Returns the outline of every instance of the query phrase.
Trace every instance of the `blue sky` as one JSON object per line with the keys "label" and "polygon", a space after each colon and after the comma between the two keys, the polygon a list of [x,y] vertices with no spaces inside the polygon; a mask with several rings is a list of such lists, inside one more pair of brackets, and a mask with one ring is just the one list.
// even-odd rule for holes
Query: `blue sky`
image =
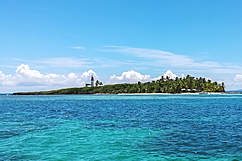
{"label": "blue sky", "polygon": [[134,0],[130,1],[126,0],[118,1],[113,0],[73,1],[49,1],[45,0],[41,1],[5,1],[1,0],[0,5],[0,52],[1,56],[0,63],[0,92],[33,91],[82,86],[89,81],[89,77],[93,75],[105,84],[142,81],[148,81],[163,75],[169,70],[178,77],[189,74],[198,77],[205,77],[219,82],[224,81],[227,90],[242,89],[242,65],[241,61],[242,27],[242,0],[226,1],[220,0],[210,1],[202,0],[198,1],[180,0],[165,1],[157,0]]}

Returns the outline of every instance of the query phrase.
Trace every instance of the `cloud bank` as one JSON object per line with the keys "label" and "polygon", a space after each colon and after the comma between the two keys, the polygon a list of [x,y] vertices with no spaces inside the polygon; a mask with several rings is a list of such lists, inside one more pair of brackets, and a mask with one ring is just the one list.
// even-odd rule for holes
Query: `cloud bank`
{"label": "cloud bank", "polygon": [[[92,70],[85,71],[81,74],[70,73],[67,75],[61,75],[52,73],[44,74],[37,70],[30,69],[29,65],[25,64],[22,64],[18,66],[13,75],[6,75],[0,70],[0,83],[1,89],[11,89],[15,92],[19,91],[19,89],[26,91],[48,90],[62,88],[81,87],[85,86],[85,84],[90,82],[90,77],[93,75],[95,78],[95,80],[99,79],[98,75]],[[107,84],[133,83],[142,82],[146,82],[161,79],[161,76],[153,78],[149,75],[144,75],[140,73],[133,70],[129,70],[131,71],[124,72],[119,76],[113,75],[104,83]],[[224,81],[228,85],[233,85],[242,84],[242,74],[237,74],[233,81]],[[171,79],[175,79],[176,77],[184,77],[184,74],[178,76],[170,70],[166,70],[168,71],[163,75],[165,79],[167,76]],[[105,81],[104,79],[100,81]]]}
{"label": "cloud bank", "polygon": [[[111,84],[128,83],[136,83],[140,81],[141,82],[146,82],[154,80],[155,81],[161,79],[162,76],[158,76],[157,78],[151,78],[151,76],[149,75],[143,75],[140,73],[133,70],[129,70],[131,71],[123,72],[121,76],[118,76],[114,75],[110,77],[109,81],[107,81],[107,84]],[[171,79],[175,80],[178,76],[173,73],[171,73],[173,72],[169,70],[163,75],[165,79],[167,76]],[[183,73],[181,77],[185,77]]]}
{"label": "cloud bank", "polygon": [[115,75],[111,76],[109,81],[106,83],[111,84],[127,83],[136,83],[140,81],[141,82],[146,82],[151,80],[150,75],[143,75],[139,73],[134,71],[135,70],[131,70],[127,72],[123,72],[121,76],[117,76]]}
{"label": "cloud bank", "polygon": [[[163,75],[165,79],[167,76],[171,79],[175,80],[177,76],[179,79],[180,77],[174,74],[174,72],[173,74],[171,70],[169,70]],[[162,76],[159,76],[159,77],[152,79],[156,81],[157,80],[161,79]],[[186,75],[182,74],[181,78],[185,77],[185,76]]]}
{"label": "cloud bank", "polygon": [[233,79],[237,82],[241,82],[242,84],[242,74],[237,74],[235,78]]}
{"label": "cloud bank", "polygon": [[43,74],[36,70],[32,70],[27,64],[22,64],[16,68],[18,69],[16,70],[14,75],[6,75],[1,72],[3,71],[0,71],[0,86],[27,86],[25,87],[32,86],[55,87],[69,87],[84,86],[86,82],[90,82],[90,78],[92,75],[96,78],[98,79],[97,75],[94,71],[90,70],[83,73],[84,74],[79,74],[71,73],[67,75],[49,74]]}

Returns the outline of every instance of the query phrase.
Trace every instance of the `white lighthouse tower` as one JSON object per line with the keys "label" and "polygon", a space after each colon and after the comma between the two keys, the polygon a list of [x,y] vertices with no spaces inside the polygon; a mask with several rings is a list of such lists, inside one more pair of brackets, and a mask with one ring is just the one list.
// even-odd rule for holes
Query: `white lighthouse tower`
{"label": "white lighthouse tower", "polygon": [[91,87],[94,87],[94,77],[92,75],[91,80]]}

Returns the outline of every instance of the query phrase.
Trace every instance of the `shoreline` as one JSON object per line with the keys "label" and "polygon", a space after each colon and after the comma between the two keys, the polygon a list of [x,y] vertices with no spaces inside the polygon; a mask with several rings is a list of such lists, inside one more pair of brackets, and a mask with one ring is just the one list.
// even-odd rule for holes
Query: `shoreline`
{"label": "shoreline", "polygon": [[242,93],[233,93],[217,92],[209,92],[207,93],[102,93],[86,94],[38,94],[22,93],[15,93],[9,95],[238,95],[242,94]]}
{"label": "shoreline", "polygon": [[211,93],[207,93],[205,94],[201,93],[203,94],[197,93],[122,93],[116,95],[217,95],[226,94],[228,93],[219,92],[215,93],[215,92]]}

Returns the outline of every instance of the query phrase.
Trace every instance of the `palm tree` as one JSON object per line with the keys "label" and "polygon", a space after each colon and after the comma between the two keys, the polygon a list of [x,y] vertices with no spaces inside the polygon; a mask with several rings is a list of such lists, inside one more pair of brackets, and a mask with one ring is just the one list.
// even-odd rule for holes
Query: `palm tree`
{"label": "palm tree", "polygon": [[166,81],[170,80],[169,79],[169,76],[166,76]]}
{"label": "palm tree", "polygon": [[98,84],[99,86],[99,81],[97,80],[95,84],[97,88]]}
{"label": "palm tree", "polygon": [[222,83],[222,87],[225,88],[225,85],[223,81]]}

